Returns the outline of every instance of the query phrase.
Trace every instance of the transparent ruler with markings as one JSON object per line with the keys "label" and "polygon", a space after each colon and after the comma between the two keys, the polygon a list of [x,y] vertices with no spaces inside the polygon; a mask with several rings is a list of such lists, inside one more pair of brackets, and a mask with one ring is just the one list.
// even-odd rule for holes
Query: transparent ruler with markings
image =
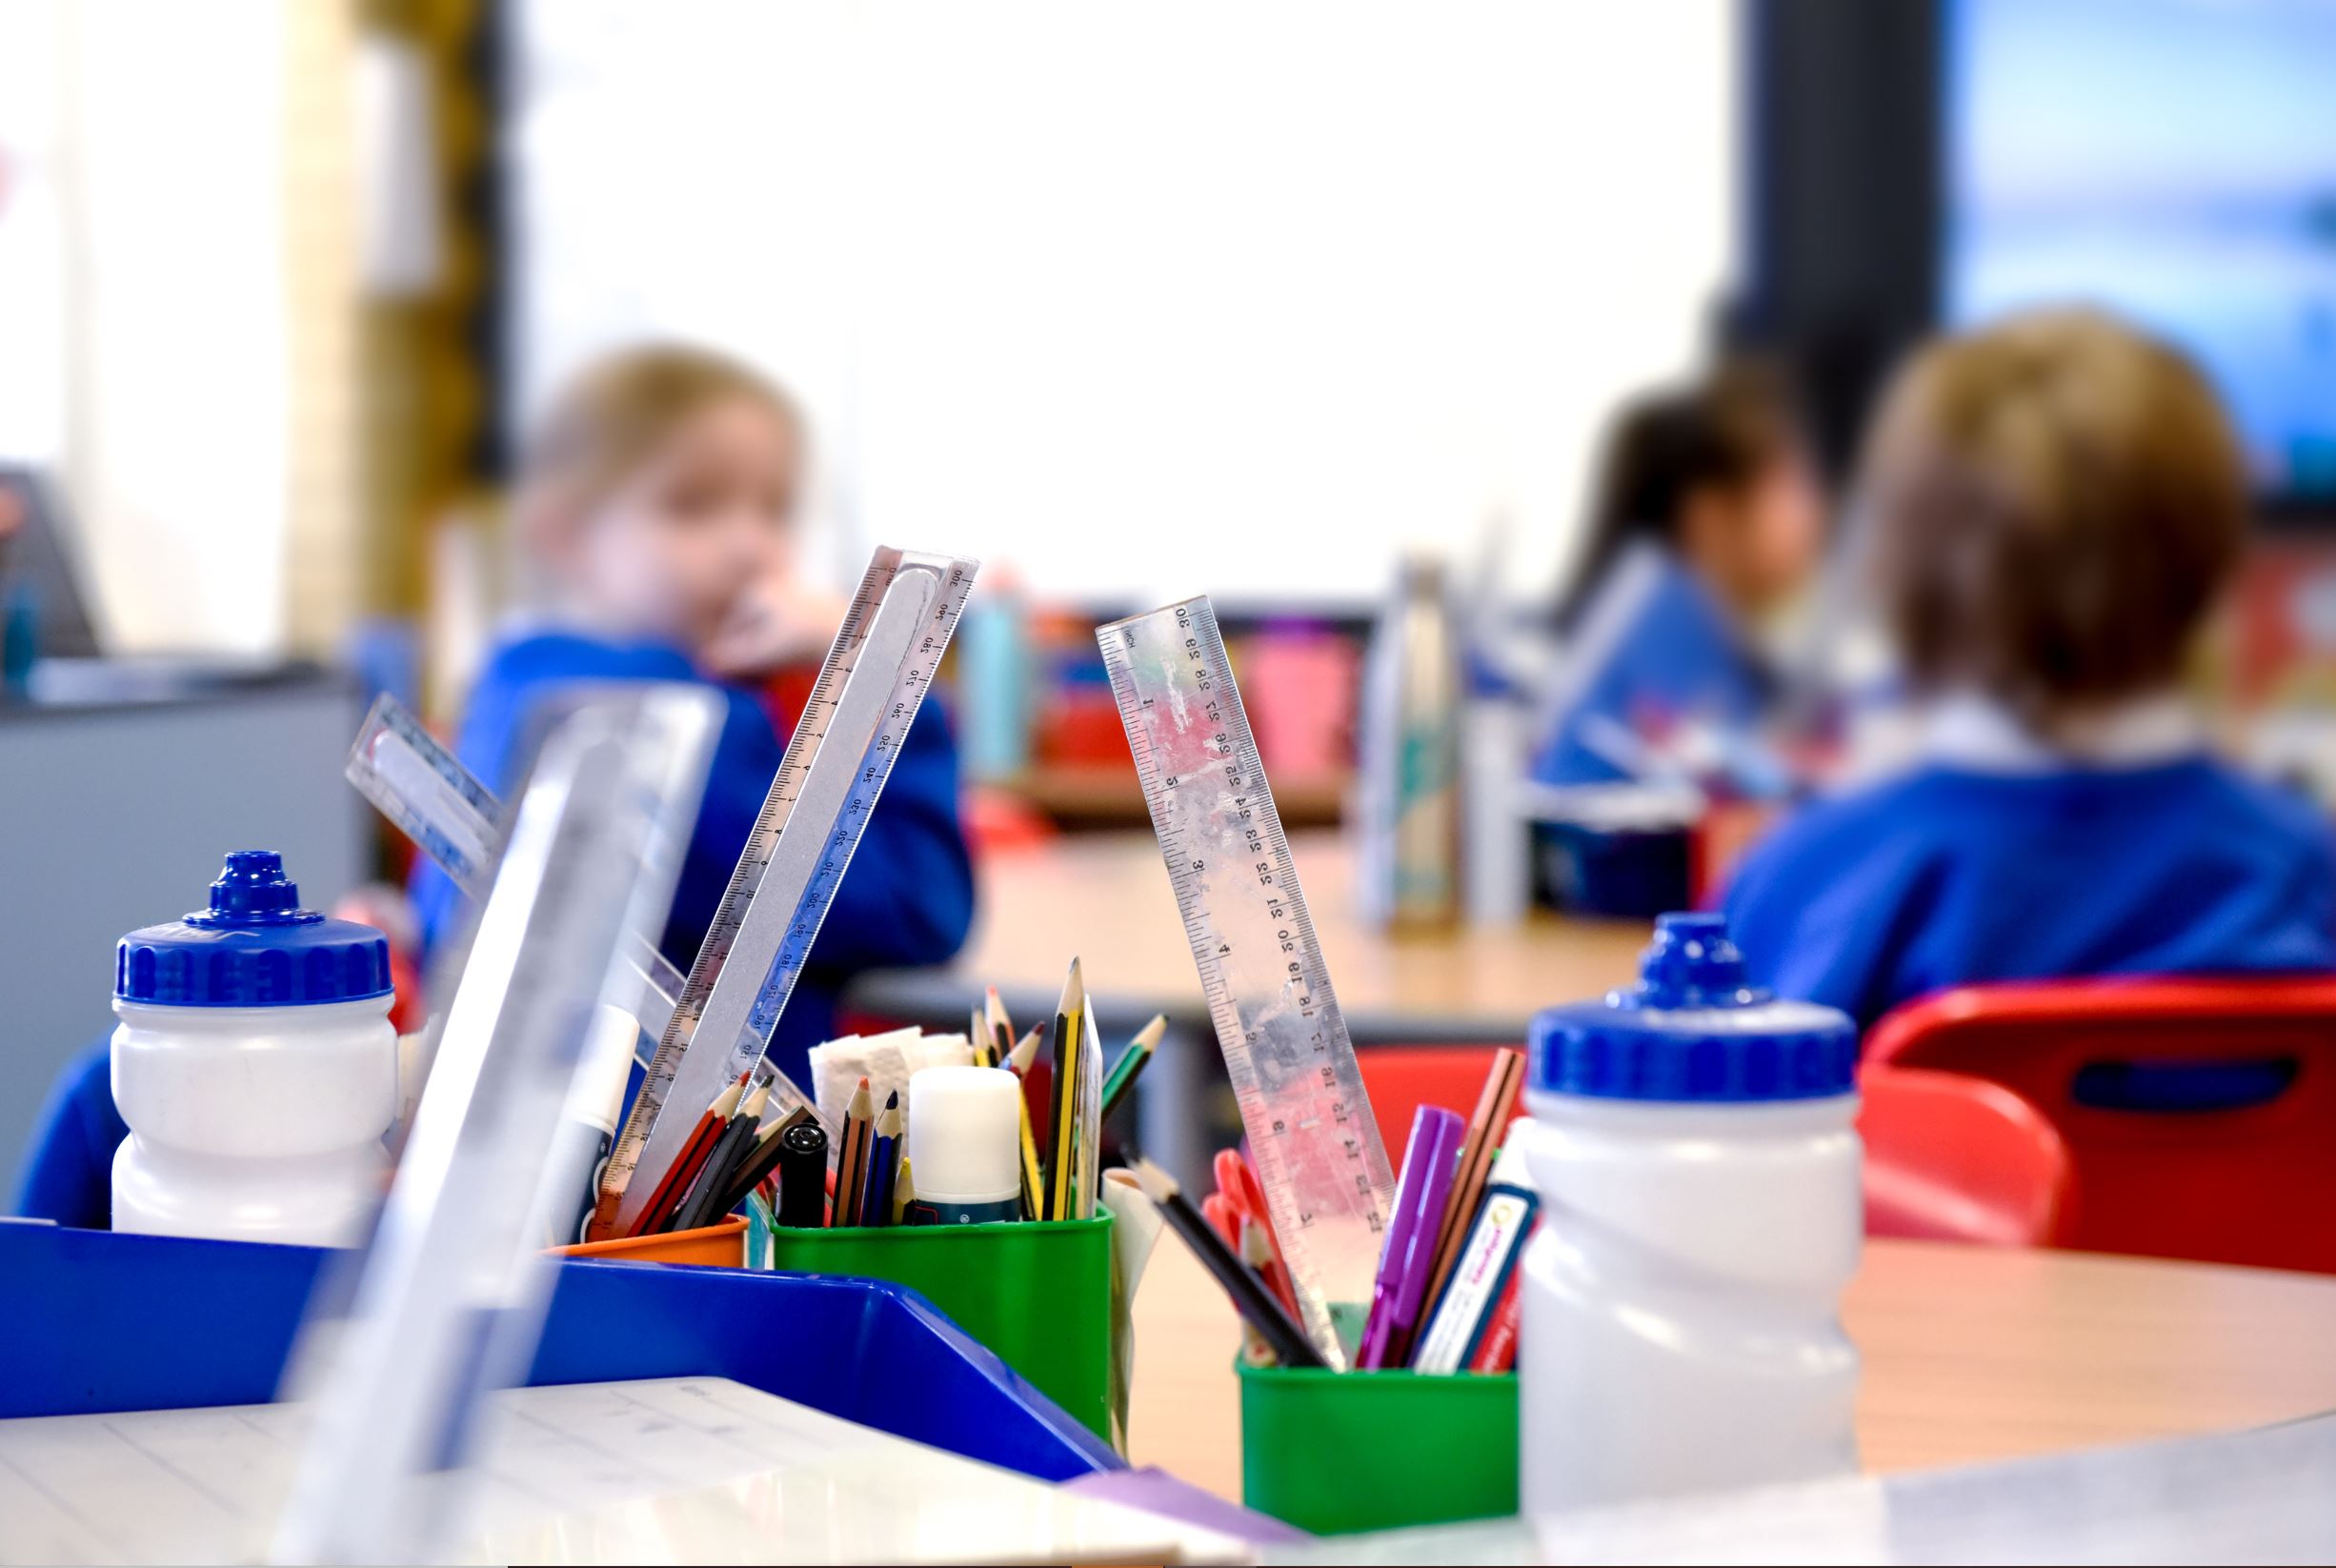
{"label": "transparent ruler with markings", "polygon": [[621,1003],[634,981],[620,959],[629,937],[662,928],[720,721],[720,702],[699,687],[641,684],[587,700],[550,732],[514,812],[466,946],[436,965],[452,999],[433,1028],[435,1060],[373,1236],[363,1255],[346,1255],[322,1285],[292,1366],[295,1392],[313,1393],[317,1412],[274,1556],[294,1561],[434,1561],[449,1521],[416,1491],[463,1465],[482,1392],[522,1379],[538,1337],[554,1268],[538,1247],[547,1214],[570,1210],[591,1173],[577,1160],[559,1160],[557,1133],[597,1002]]}
{"label": "transparent ruler with markings", "polygon": [[[476,901],[485,898],[507,832],[503,803],[392,695],[378,696],[352,746],[343,773],[359,793],[447,874],[463,894]],[[623,959],[640,982],[639,1001],[628,1007],[651,1037],[661,1037],[685,979],[656,947],[654,935],[632,934]],[[781,1076],[780,1083],[799,1100],[806,1098]]]}
{"label": "transparent ruler with markings", "polygon": [[1097,635],[1279,1236],[1285,1251],[1305,1331],[1332,1367],[1344,1369],[1351,1358],[1334,1325],[1331,1304],[1368,1302],[1394,1193],[1392,1175],[1212,609],[1205,595],[1104,626]]}
{"label": "transparent ruler with markings", "polygon": [[968,558],[877,548],[828,655],[608,1163],[591,1230],[594,1236],[628,1235],[703,1112],[725,1084],[756,1068],[936,670],[972,588],[977,563]]}

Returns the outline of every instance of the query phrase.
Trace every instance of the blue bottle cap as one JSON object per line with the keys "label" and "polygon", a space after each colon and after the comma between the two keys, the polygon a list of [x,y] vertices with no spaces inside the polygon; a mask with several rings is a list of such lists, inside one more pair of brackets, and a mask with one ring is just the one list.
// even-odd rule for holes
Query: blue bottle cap
{"label": "blue bottle cap", "polygon": [[1528,1035],[1535,1090],[1605,1099],[1679,1103],[1744,1103],[1825,1098],[1853,1092],[1859,1032],[1848,1015],[1819,1004],[1781,1000],[1745,984],[1742,957],[1718,914],[1666,914],[1658,918],[1654,940],[1642,955],[1639,985],[1608,993],[1601,1000],[1547,1009],[1534,1016]]}
{"label": "blue bottle cap", "polygon": [[175,921],[132,931],[117,944],[115,997],[131,1002],[188,1007],[261,1007],[312,1005],[377,997],[391,993],[387,942],[382,933],[366,925],[333,919],[299,907],[298,889],[285,874],[280,855],[270,850],[230,852],[221,876],[211,885],[209,907]]}

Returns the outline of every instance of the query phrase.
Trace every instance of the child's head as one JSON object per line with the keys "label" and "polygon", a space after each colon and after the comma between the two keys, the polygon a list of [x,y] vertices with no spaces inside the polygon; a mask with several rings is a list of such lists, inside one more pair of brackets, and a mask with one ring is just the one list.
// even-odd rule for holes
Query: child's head
{"label": "child's head", "polygon": [[1636,539],[1665,545],[1736,612],[1754,618],[1794,596],[1817,566],[1823,535],[1823,500],[1809,459],[1797,412],[1782,381],[1758,364],[1724,365],[1692,387],[1640,398],[1623,409],[1606,438],[1588,530],[1589,543],[1561,614],[1568,623],[1579,614],[1619,555]]}
{"label": "child's head", "polygon": [[1861,485],[1883,604],[1910,678],[1924,689],[1971,688],[1996,698],[2041,730],[2171,685],[2244,545],[2247,493],[2241,451],[2213,391],[2183,355],[2093,311],[2055,311],[2024,314],[1923,350],[1896,378],[1867,446]]}
{"label": "child's head", "polygon": [[675,346],[645,346],[602,358],[571,383],[553,406],[527,457],[516,512],[522,538],[549,576],[564,609],[610,635],[673,642],[694,652],[706,647],[756,581],[779,566],[788,544],[806,454],[803,423],[788,396],[756,372],[715,352]]}

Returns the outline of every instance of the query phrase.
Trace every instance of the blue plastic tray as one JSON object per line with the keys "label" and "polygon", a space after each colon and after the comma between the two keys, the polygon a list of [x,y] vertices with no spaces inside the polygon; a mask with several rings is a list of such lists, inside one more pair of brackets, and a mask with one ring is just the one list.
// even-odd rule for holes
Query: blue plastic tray
{"label": "blue plastic tray", "polygon": [[[664,1264],[563,1261],[530,1384],[720,1376],[857,1422],[1050,1481],[1122,1466],[1107,1446],[913,1291],[886,1283]],[[263,1402],[272,1398],[325,1252],[309,1248],[179,1239],[0,1222],[0,1418]]]}

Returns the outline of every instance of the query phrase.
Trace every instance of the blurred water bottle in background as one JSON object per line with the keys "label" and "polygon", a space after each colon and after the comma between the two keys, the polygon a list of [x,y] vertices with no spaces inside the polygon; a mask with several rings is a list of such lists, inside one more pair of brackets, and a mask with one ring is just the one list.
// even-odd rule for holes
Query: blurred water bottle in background
{"label": "blurred water bottle in background", "polygon": [[960,669],[963,758],[969,778],[995,782],[1022,773],[1029,766],[1034,702],[1027,606],[1017,578],[1003,573],[997,581],[977,591],[964,611],[957,635]]}
{"label": "blurred water bottle in background", "polygon": [[1401,567],[1394,598],[1380,617],[1366,662],[1357,813],[1358,890],[1363,917],[1380,924],[1414,927],[1449,924],[1459,914],[1460,664],[1457,635],[1440,562],[1414,556]]}

